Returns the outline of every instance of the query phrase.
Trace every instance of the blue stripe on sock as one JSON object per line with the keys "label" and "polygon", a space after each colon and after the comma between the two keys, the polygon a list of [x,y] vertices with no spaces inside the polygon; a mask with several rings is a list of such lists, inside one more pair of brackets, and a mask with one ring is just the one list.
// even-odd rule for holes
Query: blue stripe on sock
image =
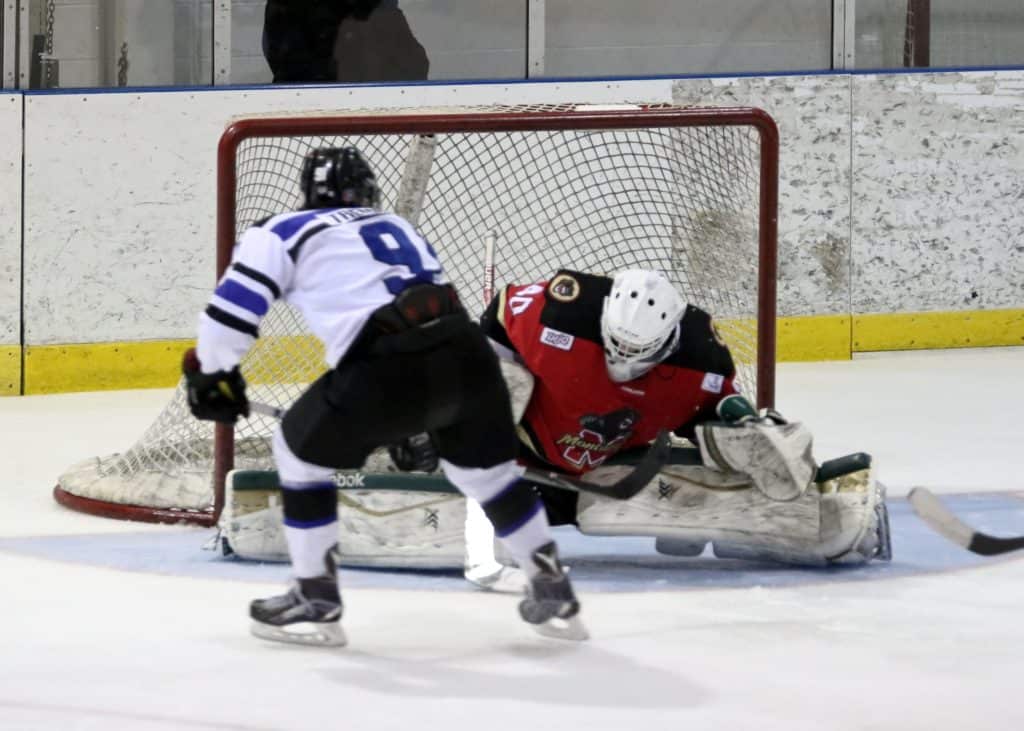
{"label": "blue stripe on sock", "polygon": [[286,482],[282,481],[279,486],[283,489],[300,491],[315,490],[337,490],[337,485],[332,481],[302,482]]}
{"label": "blue stripe on sock", "polygon": [[337,517],[333,515],[328,517],[314,520],[302,521],[291,519],[285,517],[283,520],[284,525],[288,527],[300,529],[310,529],[328,525],[337,521]]}
{"label": "blue stripe on sock", "polygon": [[522,481],[522,477],[514,479],[504,488],[480,504],[484,505],[498,501],[508,495],[512,490],[517,489]]}
{"label": "blue stripe on sock", "polygon": [[507,526],[502,531],[495,529],[495,535],[499,538],[504,538],[516,532],[532,519],[540,511],[544,509],[542,503],[538,497],[532,507],[523,517]]}

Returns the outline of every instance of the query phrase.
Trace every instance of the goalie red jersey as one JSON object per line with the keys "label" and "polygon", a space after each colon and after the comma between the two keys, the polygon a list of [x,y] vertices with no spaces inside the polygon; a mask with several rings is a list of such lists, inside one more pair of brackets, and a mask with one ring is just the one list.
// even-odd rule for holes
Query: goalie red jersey
{"label": "goalie red jersey", "polygon": [[687,306],[681,320],[678,346],[654,368],[638,378],[617,384],[607,372],[600,322],[603,302],[611,287],[612,279],[562,269],[550,280],[528,285],[508,285],[493,299],[480,321],[490,339],[513,352],[535,378],[534,390],[519,426],[520,438],[533,453],[557,469],[578,474],[594,468],[619,451],[648,443],[662,429],[670,429],[680,436],[691,437],[695,423],[715,418],[714,408],[723,397],[738,391],[734,384],[735,370],[731,355],[712,326],[711,317],[699,308]]}

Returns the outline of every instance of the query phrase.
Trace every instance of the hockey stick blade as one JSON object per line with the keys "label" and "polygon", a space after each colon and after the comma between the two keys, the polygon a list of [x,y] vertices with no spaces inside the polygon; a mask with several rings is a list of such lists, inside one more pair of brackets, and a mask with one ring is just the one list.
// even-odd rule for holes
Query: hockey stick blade
{"label": "hockey stick blade", "polygon": [[[661,430],[647,451],[628,474],[612,484],[603,485],[586,481],[560,473],[527,468],[523,477],[549,486],[579,492],[591,493],[618,500],[628,500],[641,491],[660,471],[667,462],[671,453],[671,441],[667,431]],[[256,401],[249,402],[251,412],[281,420],[286,410]]]}
{"label": "hockey stick blade", "polygon": [[286,410],[274,406],[256,401],[250,401],[249,406],[252,413],[258,414],[274,418],[279,420],[283,418]]}
{"label": "hockey stick blade", "polygon": [[928,488],[916,487],[909,492],[908,500],[919,517],[937,532],[949,540],[978,555],[987,556],[999,555],[1024,548],[1024,536],[1006,538],[993,536],[973,529],[954,515]]}

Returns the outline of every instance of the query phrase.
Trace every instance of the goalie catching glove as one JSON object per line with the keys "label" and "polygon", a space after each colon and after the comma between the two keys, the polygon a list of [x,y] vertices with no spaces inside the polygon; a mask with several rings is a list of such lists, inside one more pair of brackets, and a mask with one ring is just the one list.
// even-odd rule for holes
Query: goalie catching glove
{"label": "goalie catching glove", "polygon": [[198,419],[233,424],[241,417],[248,417],[250,412],[249,402],[246,396],[246,384],[237,365],[230,371],[218,371],[208,374],[201,372],[201,365],[194,349],[189,349],[184,355],[182,368],[186,383],[186,394],[189,407],[193,415]]}

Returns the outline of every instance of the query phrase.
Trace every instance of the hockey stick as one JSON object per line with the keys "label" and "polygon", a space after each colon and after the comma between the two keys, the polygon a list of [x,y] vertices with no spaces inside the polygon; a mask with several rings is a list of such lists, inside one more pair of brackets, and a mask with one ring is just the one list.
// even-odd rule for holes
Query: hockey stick
{"label": "hockey stick", "polygon": [[[658,474],[669,458],[671,450],[670,438],[667,432],[662,430],[643,456],[624,477],[610,484],[605,485],[585,481],[581,479],[555,472],[526,468],[524,475],[526,479],[557,488],[599,495],[618,500],[628,500],[637,494]],[[256,401],[249,401],[251,412],[278,419],[284,416],[285,410],[274,406]]]}
{"label": "hockey stick", "polygon": [[556,472],[538,470],[527,468],[524,476],[528,479],[554,487],[578,492],[595,494],[618,500],[627,500],[633,497],[655,478],[668,461],[671,451],[671,443],[668,433],[662,430],[641,458],[625,476],[610,484],[604,485],[586,481]]}
{"label": "hockey stick", "polygon": [[418,503],[387,510],[375,510],[364,506],[360,503],[344,494],[344,491],[338,491],[338,500],[339,503],[362,514],[377,518],[384,518],[389,517],[413,510],[424,508],[444,503],[461,497],[455,493],[447,494],[445,497],[433,499]]}
{"label": "hockey stick", "polygon": [[917,487],[910,491],[908,499],[913,509],[921,519],[937,532],[951,541],[976,554],[984,556],[994,556],[1024,548],[1024,536],[1003,538],[994,536],[975,530],[958,518],[927,488]]}

